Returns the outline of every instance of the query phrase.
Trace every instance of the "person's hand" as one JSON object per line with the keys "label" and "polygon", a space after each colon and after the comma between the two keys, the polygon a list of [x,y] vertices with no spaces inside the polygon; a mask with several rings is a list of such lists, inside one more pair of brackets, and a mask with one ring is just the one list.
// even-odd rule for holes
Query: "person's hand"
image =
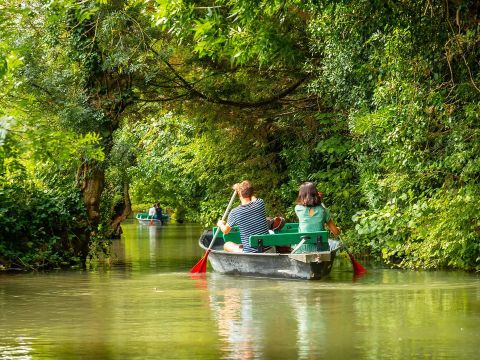
{"label": "person's hand", "polygon": [[221,227],[225,226],[225,221],[223,220],[218,220],[217,225],[217,227],[223,228]]}
{"label": "person's hand", "polygon": [[237,183],[233,185],[232,188],[232,189],[238,193],[238,191],[239,183]]}

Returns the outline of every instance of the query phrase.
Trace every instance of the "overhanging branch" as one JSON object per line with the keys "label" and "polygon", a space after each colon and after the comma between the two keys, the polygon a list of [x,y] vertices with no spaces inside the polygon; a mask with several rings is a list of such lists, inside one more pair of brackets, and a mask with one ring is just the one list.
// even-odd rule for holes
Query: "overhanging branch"
{"label": "overhanging branch", "polygon": [[[277,94],[265,99],[251,102],[249,101],[240,101],[225,99],[218,97],[213,97],[205,94],[196,89],[193,85],[182,76],[180,74],[173,66],[153,49],[151,49],[158,57],[170,70],[181,83],[185,89],[187,89],[190,94],[191,98],[199,98],[211,103],[231,106],[243,108],[253,108],[260,107],[274,103],[284,98],[295,91],[308,77],[308,75],[306,75],[293,84]],[[175,101],[175,97],[171,99]]]}

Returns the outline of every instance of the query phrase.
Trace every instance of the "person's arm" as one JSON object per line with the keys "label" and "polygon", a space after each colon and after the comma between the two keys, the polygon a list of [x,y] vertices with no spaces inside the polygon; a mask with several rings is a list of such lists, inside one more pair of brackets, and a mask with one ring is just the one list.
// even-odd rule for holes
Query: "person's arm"
{"label": "person's arm", "polygon": [[[235,220],[232,216],[232,211],[228,216],[227,221],[222,220],[218,220],[217,225],[220,229],[225,235],[229,233],[232,227],[228,224],[234,225],[236,221]],[[238,188],[239,184],[237,183],[232,186],[232,188],[236,193],[239,197],[240,196],[238,193]]]}
{"label": "person's arm", "polygon": [[340,230],[331,219],[327,221],[326,225],[330,232],[336,236],[338,236],[340,234]]}
{"label": "person's arm", "polygon": [[220,229],[225,235],[229,233],[231,229],[231,227],[230,226],[226,224],[224,220],[218,220],[217,225]]}

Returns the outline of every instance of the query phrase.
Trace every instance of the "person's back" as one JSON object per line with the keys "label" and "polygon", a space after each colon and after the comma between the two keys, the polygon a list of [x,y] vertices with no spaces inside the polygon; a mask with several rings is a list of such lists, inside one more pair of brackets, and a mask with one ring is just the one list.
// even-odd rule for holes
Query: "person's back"
{"label": "person's back", "polygon": [[155,206],[151,206],[153,207],[149,208],[148,215],[151,219],[152,218],[154,217],[156,213]]}
{"label": "person's back", "polygon": [[298,232],[312,232],[321,231],[325,230],[324,225],[326,223],[330,220],[330,215],[328,210],[321,205],[311,207],[303,205],[297,204],[295,207],[295,212],[299,220],[299,225]]}
{"label": "person's back", "polygon": [[[298,232],[310,232],[323,231],[327,227],[334,235],[338,235],[340,232],[331,218],[329,210],[322,205],[322,195],[317,190],[315,184],[309,182],[305,182],[300,187],[295,209],[299,222]],[[291,247],[296,249],[297,252],[312,252],[316,251],[316,245],[310,244],[305,244],[299,247]]]}
{"label": "person's back", "polygon": [[253,235],[268,234],[268,227],[266,219],[266,214],[264,202],[262,199],[256,199],[247,204],[238,206],[231,211],[227,224],[230,226],[238,225],[240,231],[240,235],[243,247],[243,252],[257,252],[257,250],[249,246],[249,237]]}
{"label": "person's back", "polygon": [[157,204],[155,207],[155,218],[159,220],[162,220],[162,208]]}
{"label": "person's back", "polygon": [[240,199],[241,204],[230,212],[226,223],[220,219],[217,224],[224,234],[228,234],[233,226],[238,225],[242,244],[241,246],[232,242],[225,243],[224,250],[231,252],[256,252],[258,250],[249,246],[249,237],[252,235],[268,234],[268,226],[266,216],[265,204],[262,199],[257,199],[253,194],[253,189],[249,181],[244,181],[233,186]]}

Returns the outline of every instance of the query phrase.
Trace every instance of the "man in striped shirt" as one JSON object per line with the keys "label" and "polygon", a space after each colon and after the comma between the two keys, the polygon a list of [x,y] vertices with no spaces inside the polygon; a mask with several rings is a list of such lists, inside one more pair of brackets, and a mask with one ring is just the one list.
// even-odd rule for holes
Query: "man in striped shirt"
{"label": "man in striped shirt", "polygon": [[217,224],[224,234],[228,234],[233,226],[238,225],[241,239],[242,245],[231,242],[225,243],[224,250],[230,252],[244,252],[249,253],[256,252],[258,250],[249,246],[249,237],[252,235],[268,234],[268,226],[266,218],[266,213],[264,201],[256,198],[253,194],[253,189],[250,181],[243,181],[233,186],[240,198],[241,204],[230,212],[226,223],[220,219]]}

